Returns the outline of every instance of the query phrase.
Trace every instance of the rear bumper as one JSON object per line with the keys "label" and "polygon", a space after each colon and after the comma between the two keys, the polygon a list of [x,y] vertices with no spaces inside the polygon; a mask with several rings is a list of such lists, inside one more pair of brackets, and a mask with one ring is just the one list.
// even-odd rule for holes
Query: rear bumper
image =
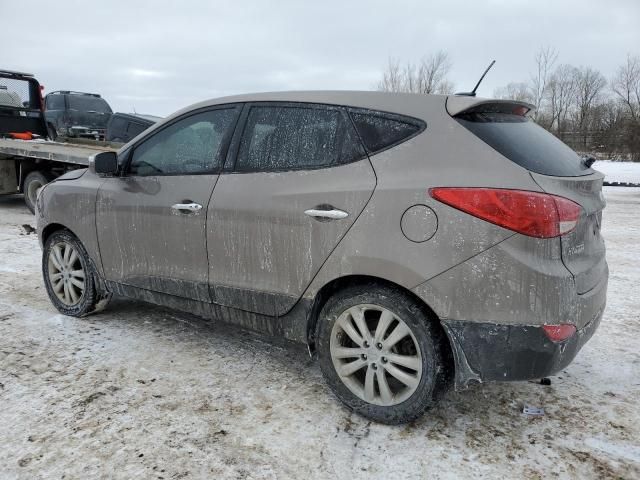
{"label": "rear bumper", "polygon": [[599,325],[601,315],[564,342],[555,343],[549,340],[540,326],[500,325],[450,321],[443,323],[453,346],[456,363],[456,388],[466,388],[469,382],[514,381],[540,378],[555,374],[569,365],[582,347],[591,337]]}
{"label": "rear bumper", "polygon": [[455,384],[457,389],[466,388],[469,382],[514,381],[540,378],[552,375],[565,368],[570,364],[583,346],[593,335],[600,323],[606,303],[607,277],[605,276],[598,286],[586,294],[579,296],[577,317],[573,323],[584,326],[573,335],[563,342],[553,342],[546,335],[541,325],[511,325],[468,321],[442,320],[451,344],[456,364]]}
{"label": "rear bumper", "polygon": [[68,134],[77,137],[83,138],[94,139],[97,137],[102,140],[105,138],[106,132],[106,127],[89,127],[81,126],[77,125],[68,128]]}

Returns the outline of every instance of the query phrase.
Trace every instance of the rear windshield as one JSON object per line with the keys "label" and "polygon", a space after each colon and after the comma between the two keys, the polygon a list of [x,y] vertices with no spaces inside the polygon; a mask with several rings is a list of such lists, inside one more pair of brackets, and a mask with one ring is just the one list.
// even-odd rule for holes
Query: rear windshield
{"label": "rear windshield", "polygon": [[580,176],[594,172],[582,163],[582,159],[568,146],[528,118],[523,116],[505,113],[483,112],[474,112],[460,115],[455,117],[458,122],[482,140],[507,158],[530,171],[544,175],[559,176]]}
{"label": "rear windshield", "polygon": [[86,95],[70,95],[67,97],[69,108],[70,109],[86,112],[113,113],[108,104],[103,98]]}

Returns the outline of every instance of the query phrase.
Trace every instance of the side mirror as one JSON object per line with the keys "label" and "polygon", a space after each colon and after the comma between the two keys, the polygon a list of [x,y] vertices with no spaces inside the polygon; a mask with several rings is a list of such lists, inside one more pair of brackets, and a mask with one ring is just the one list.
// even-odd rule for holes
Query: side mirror
{"label": "side mirror", "polygon": [[94,168],[96,173],[100,175],[112,175],[117,173],[118,167],[117,155],[116,152],[110,151],[106,151],[98,153],[94,157]]}

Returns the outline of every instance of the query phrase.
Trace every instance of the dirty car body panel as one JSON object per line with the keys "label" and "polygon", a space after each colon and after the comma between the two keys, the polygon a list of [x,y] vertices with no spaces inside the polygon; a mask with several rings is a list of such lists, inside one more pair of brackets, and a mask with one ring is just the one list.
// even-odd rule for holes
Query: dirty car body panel
{"label": "dirty car body panel", "polygon": [[[460,389],[472,381],[519,380],[551,374],[565,367],[597,328],[605,305],[608,272],[600,229],[603,205],[601,174],[581,165],[579,157],[540,133],[526,116],[531,107],[523,103],[465,97],[364,92],[284,92],[230,97],[199,103],[155,124],[119,150],[119,171],[113,176],[98,176],[92,166],[78,179],[56,181],[42,191],[38,212],[38,229],[42,239],[55,224],[69,228],[86,246],[98,273],[112,292],[220,319],[313,345],[318,311],[334,287],[353,281],[379,281],[400,288],[431,312],[445,333],[455,362],[455,383]],[[451,188],[501,195],[517,195],[570,206],[576,214],[563,224],[559,206],[549,209],[560,232],[542,235],[524,233],[511,225],[513,218],[494,221],[444,202],[431,192]],[[158,150],[165,160],[156,160],[143,151],[173,128],[179,133],[193,129],[182,145],[172,139]],[[217,111],[233,112],[228,122],[205,121],[208,127],[191,128],[190,117]],[[536,147],[562,157],[557,166],[535,155]],[[569,326],[573,334],[560,339],[547,326]],[[203,141],[215,149],[196,149],[195,159],[184,152]],[[534,208],[527,203],[511,216],[534,215]],[[176,170],[154,171],[155,161],[176,166]],[[197,210],[171,209],[175,204],[197,204]],[[196,167],[214,158],[210,169]],[[185,171],[185,164],[196,164],[195,170]],[[386,142],[378,140],[393,131]]]}

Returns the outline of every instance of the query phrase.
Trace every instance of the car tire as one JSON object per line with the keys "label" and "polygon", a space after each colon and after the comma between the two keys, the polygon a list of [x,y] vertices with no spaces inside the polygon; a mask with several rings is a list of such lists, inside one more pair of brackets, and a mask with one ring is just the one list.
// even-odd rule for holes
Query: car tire
{"label": "car tire", "polygon": [[35,213],[35,208],[38,190],[53,179],[40,171],[32,171],[25,178],[23,185],[24,200],[27,207],[32,213]]}
{"label": "car tire", "polygon": [[57,140],[58,134],[56,129],[54,125],[50,123],[47,123],[47,133],[50,140],[55,141]]}
{"label": "car tire", "polygon": [[[321,310],[316,330],[316,345],[321,369],[327,383],[336,396],[351,410],[374,421],[389,424],[400,424],[410,422],[422,416],[437,400],[449,384],[449,354],[446,348],[446,338],[435,318],[416,300],[398,288],[373,284],[350,287],[331,296]],[[364,366],[351,373],[360,363]]]}
{"label": "car tire", "polygon": [[84,246],[69,230],[58,230],[49,236],[44,243],[42,262],[42,269],[45,286],[50,300],[61,314],[77,317],[83,316],[96,310],[96,304],[99,298],[96,288],[93,266]]}

